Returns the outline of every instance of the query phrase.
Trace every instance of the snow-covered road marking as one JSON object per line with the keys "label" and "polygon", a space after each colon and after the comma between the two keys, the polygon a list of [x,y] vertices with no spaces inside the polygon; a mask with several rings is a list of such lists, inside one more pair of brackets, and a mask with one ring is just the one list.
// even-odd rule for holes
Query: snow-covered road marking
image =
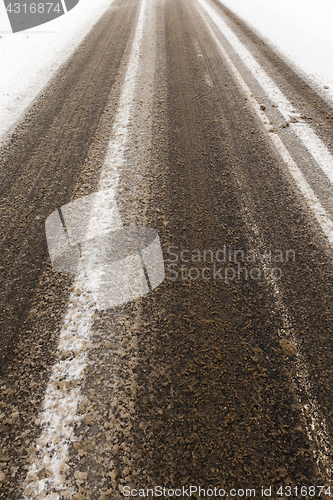
{"label": "snow-covered road marking", "polygon": [[[292,104],[254,58],[247,48],[242,44],[238,38],[221,18],[213,8],[209,6],[205,0],[197,0],[200,4],[214,22],[224,36],[263,89],[271,100],[277,104],[278,109],[285,119],[289,122],[290,119],[297,117],[294,106]],[[327,147],[315,133],[307,123],[290,123],[290,127],[299,138],[331,182],[333,182],[333,158]]]}
{"label": "snow-covered road marking", "polygon": [[213,85],[211,78],[208,72],[206,72],[205,75],[205,80],[208,85],[212,87]]}
{"label": "snow-covered road marking", "polygon": [[[321,479],[331,481],[332,477],[333,465],[331,457],[332,442],[331,441],[326,420],[321,411],[310,380],[310,372],[306,358],[302,352],[302,346],[293,327],[294,322],[285,301],[281,284],[275,280],[269,275],[267,263],[263,260],[261,264],[268,277],[267,282],[271,289],[275,310],[278,311],[282,326],[277,332],[280,339],[280,347],[282,348],[283,343],[297,350],[295,358],[295,373],[290,375],[291,380],[299,405],[305,429],[309,440],[313,446],[313,454],[318,467],[326,475]],[[269,248],[255,219],[256,210],[248,192],[245,180],[240,170],[239,171],[235,165],[234,172],[240,195],[242,200],[241,207],[244,222],[248,228],[248,233],[251,247]]]}
{"label": "snow-covered road marking", "polygon": [[[70,498],[71,492],[66,485],[66,477],[69,446],[75,441],[74,426],[81,418],[77,413],[78,405],[82,400],[80,386],[84,378],[84,372],[86,368],[92,328],[96,307],[93,291],[99,278],[98,271],[89,270],[89,252],[84,267],[75,280],[66,315],[60,335],[58,348],[60,355],[60,360],[53,368],[47,388],[42,411],[39,417],[42,432],[36,443],[34,455],[30,457],[30,465],[24,487],[24,498],[48,498],[54,500],[59,499],[64,493]],[[114,199],[124,159],[124,154],[128,141],[128,128],[134,99],[142,47],[147,0],[142,0],[138,22],[118,108],[112,129],[111,140],[100,177],[99,188],[101,194],[96,201],[89,224],[88,231],[96,232],[96,225],[103,225],[101,204],[106,203],[105,217],[110,213],[107,209]]]}
{"label": "snow-covered road marking", "polygon": [[[197,39],[194,38],[193,40],[193,44],[198,58],[203,58],[203,54],[201,50],[198,42]],[[213,86],[213,83],[210,75],[208,71],[206,71],[204,75],[204,78],[208,86]]]}
{"label": "snow-covered road marking", "polygon": [[[333,222],[324,209],[317,197],[289,152],[277,133],[272,133],[270,122],[257,101],[253,96],[251,91],[220,41],[204,16],[202,15],[210,33],[228,65],[232,71],[239,85],[252,105],[258,117],[288,168],[295,182],[331,245],[333,245]],[[205,0],[197,1],[212,19],[247,66],[271,99],[278,104],[279,111],[287,119],[294,115],[294,108],[260,66],[249,52]],[[290,126],[297,134],[306,148],[333,183],[333,157],[320,139],[307,124],[290,124]]]}
{"label": "snow-covered road marking", "polygon": [[198,57],[203,57],[203,55],[198,42],[197,39],[193,39],[194,47],[196,51]]}
{"label": "snow-covered road marking", "polygon": [[[301,411],[309,440],[314,446],[313,453],[318,466],[324,470],[326,475],[325,479],[331,480],[333,467],[331,456],[332,445],[328,431],[327,423],[321,411],[310,382],[309,371],[305,356],[301,353],[301,348],[292,325],[291,315],[284,301],[282,291],[275,280],[268,280],[272,290],[275,306],[280,315],[282,327],[278,334],[282,340],[287,340],[297,347],[296,366],[296,378],[291,378],[296,388],[295,392],[300,404]],[[302,194],[307,201],[321,227],[331,244],[333,244],[333,222],[327,215],[320,203],[278,135],[269,133],[272,141],[283,159]],[[211,35],[233,73],[236,79],[268,133],[271,127],[268,120],[263,113],[258,102],[253,98],[252,93],[204,16],[202,16]],[[244,200],[243,210],[245,214],[244,220],[250,229],[249,234],[253,233],[256,239],[260,241],[260,247],[269,247],[262,239],[261,232],[254,218],[255,209],[248,208],[252,205],[248,200]],[[237,172],[236,177],[241,191],[245,192],[246,186],[241,177],[241,173]],[[308,401],[305,405],[302,401],[302,393],[306,394]],[[252,241],[253,247],[258,246],[257,241]],[[204,0],[197,0],[202,4]],[[263,263],[264,269],[267,264]]]}

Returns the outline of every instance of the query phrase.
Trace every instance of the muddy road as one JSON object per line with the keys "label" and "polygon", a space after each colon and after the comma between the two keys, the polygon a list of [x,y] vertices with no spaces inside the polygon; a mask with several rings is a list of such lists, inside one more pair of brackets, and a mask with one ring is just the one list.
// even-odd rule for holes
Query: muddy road
{"label": "muddy road", "polygon": [[[333,111],[283,60],[218,2],[202,0],[116,0],[70,59],[36,101],[1,152],[1,278],[0,499],[113,499],[142,497],[189,498],[212,497],[263,497],[262,488],[271,488],[272,499],[287,496],[328,498],[333,494],[332,417],[333,406],[332,247],[333,242],[332,153]],[[49,215],[60,207],[96,192],[105,192],[117,208],[122,226],[152,227],[159,235],[166,277],[158,287],[113,307],[97,307],[91,297],[92,275],[55,271],[50,260],[44,226]]]}

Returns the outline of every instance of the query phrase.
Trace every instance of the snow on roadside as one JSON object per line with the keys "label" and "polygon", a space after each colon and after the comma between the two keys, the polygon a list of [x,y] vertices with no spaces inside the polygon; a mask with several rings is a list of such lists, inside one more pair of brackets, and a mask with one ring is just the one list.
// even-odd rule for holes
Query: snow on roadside
{"label": "snow on roadside", "polygon": [[12,33],[3,1],[0,2],[0,66],[1,70],[0,83],[0,143],[15,124],[19,122],[25,110],[38,95],[59,68],[69,57],[109,6],[113,3],[113,0],[80,0],[76,7],[61,17],[45,24],[16,34]]}
{"label": "snow on roadside", "polygon": [[[320,94],[332,105],[333,101],[333,38],[332,34],[333,12],[333,0],[274,0],[218,0],[249,25],[262,38],[277,50],[286,59],[294,65],[298,70]],[[324,86],[329,88],[325,90]]]}
{"label": "snow on roadside", "polygon": [[[0,2],[0,66],[1,70],[0,83],[0,143],[4,136],[21,118],[25,110],[59,68],[72,53],[113,0],[80,0],[77,6],[66,14],[51,22],[16,34],[12,34],[3,1]],[[332,0],[261,0],[219,0],[251,26],[258,34],[275,47],[305,75],[327,100],[333,104],[333,39],[332,35],[333,5]]]}

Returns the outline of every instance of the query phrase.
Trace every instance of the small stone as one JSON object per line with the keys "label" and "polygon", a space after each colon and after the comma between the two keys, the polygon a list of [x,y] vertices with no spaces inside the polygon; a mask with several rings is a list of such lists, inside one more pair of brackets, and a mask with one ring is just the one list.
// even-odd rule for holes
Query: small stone
{"label": "small stone", "polygon": [[94,422],[94,415],[91,413],[89,413],[84,416],[83,421],[86,425],[92,425]]}
{"label": "small stone", "polygon": [[75,480],[76,478],[76,483],[79,485],[85,482],[86,482],[88,473],[84,472],[76,471],[74,474]]}
{"label": "small stone", "polygon": [[114,469],[109,475],[113,481],[115,481],[117,476],[117,473]]}
{"label": "small stone", "polygon": [[286,355],[291,357],[297,354],[297,349],[296,345],[292,343],[286,339],[281,339],[279,342],[280,346],[284,353]]}

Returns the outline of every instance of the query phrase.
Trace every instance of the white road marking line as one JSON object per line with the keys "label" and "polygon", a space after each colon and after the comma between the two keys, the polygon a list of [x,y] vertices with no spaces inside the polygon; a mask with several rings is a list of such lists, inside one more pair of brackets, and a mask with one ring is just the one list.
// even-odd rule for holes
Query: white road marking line
{"label": "white road marking line", "polygon": [[[269,282],[273,290],[274,299],[282,320],[283,328],[277,333],[283,338],[291,339],[298,349],[296,361],[297,380],[292,379],[296,386],[296,391],[300,404],[305,423],[307,434],[310,441],[315,444],[314,454],[317,464],[322,466],[326,474],[330,480],[333,468],[330,451],[333,447],[327,429],[326,421],[320,410],[309,380],[309,372],[306,360],[300,350],[300,346],[292,326],[291,316],[284,302],[282,293],[276,281],[270,279]],[[253,106],[256,113],[289,169],[301,192],[306,199],[322,229],[333,245],[333,223],[326,213],[278,135],[269,133],[271,127],[267,118],[262,111],[258,102],[254,99],[250,90],[212,29],[206,19],[202,16],[214,40],[246,96]],[[260,231],[251,214],[247,208],[247,221],[256,237],[260,239]],[[303,390],[307,396],[310,404],[301,404],[301,394]],[[239,178],[238,179],[241,188],[245,188]],[[198,0],[201,4],[204,0]],[[264,269],[267,266],[263,262]]]}
{"label": "white road marking line", "polygon": [[[209,6],[205,0],[197,0],[211,18],[253,75],[272,101],[276,102],[280,112],[288,122],[292,117],[296,117],[294,107],[291,103],[273,81],[262,68],[249,51],[240,41],[227,25],[218,15],[214,9]],[[290,127],[296,134],[313,157],[330,181],[333,182],[333,157],[329,150],[307,123],[290,123]]]}
{"label": "white road marking line", "polygon": [[197,39],[195,39],[193,40],[195,49],[198,57],[203,57],[203,54],[202,53],[198,42]]}
{"label": "white road marking line", "polygon": [[[64,481],[69,468],[67,464],[69,447],[75,441],[74,425],[82,419],[77,413],[78,404],[82,401],[80,386],[84,379],[84,371],[86,367],[91,334],[95,311],[94,290],[99,275],[83,271],[75,278],[74,289],[70,296],[69,305],[60,335],[58,350],[63,359],[54,366],[47,388],[42,411],[38,419],[43,431],[36,442],[35,455],[30,457],[30,465],[24,486],[24,499],[38,498],[58,500],[64,492],[69,491]],[[111,140],[99,183],[99,189],[102,193],[95,208],[97,216],[91,215],[90,230],[95,231],[95,225],[101,223],[100,215],[103,198],[107,194],[107,205],[114,197],[124,159],[124,154],[128,139],[128,129],[137,81],[147,0],[142,0],[139,17],[125,80],[112,130]]]}
{"label": "white road marking line", "polygon": [[[194,37],[193,41],[194,47],[196,51],[198,57],[203,58],[203,54],[201,50],[198,41]],[[212,81],[209,73],[207,72],[206,71],[204,77],[206,82],[209,86],[213,86],[213,82]]]}
{"label": "white road marking line", "polygon": [[[323,416],[316,398],[313,394],[313,389],[310,380],[308,365],[293,327],[293,322],[289,310],[285,303],[281,289],[277,281],[273,279],[268,271],[269,269],[264,261],[262,265],[266,273],[268,283],[271,287],[274,297],[275,307],[279,312],[282,323],[282,327],[278,332],[279,337],[288,341],[295,345],[297,349],[295,364],[296,364],[296,377],[291,376],[291,381],[294,385],[295,394],[298,400],[306,431],[310,442],[314,445],[313,452],[317,465],[324,471],[326,475],[325,479],[331,480],[333,467],[331,456],[332,445],[329,434],[325,417]],[[254,210],[250,208],[253,204],[243,195],[244,206],[242,207],[244,214],[244,220],[249,229],[249,234],[254,233],[255,238],[250,238],[252,247],[256,248],[259,239],[260,246],[264,248],[269,247],[263,239],[259,228],[254,219],[253,214]],[[242,193],[246,190],[245,182],[243,182],[241,174],[238,171],[236,175],[236,181]],[[308,401],[305,405],[302,401],[303,394],[305,393]]]}
{"label": "white road marking line", "polygon": [[[280,138],[277,133],[270,133],[271,127],[268,119],[261,109],[259,104],[253,96],[252,93],[224,48],[204,16],[202,16],[215,42],[247,98],[252,105],[257,115],[288,168],[301,193],[306,200],[312,212],[331,245],[333,245],[333,222],[324,209],[310,186]],[[205,0],[197,0],[223,32],[226,37],[229,32],[230,36],[229,42],[235,38],[238,43],[234,48],[238,53],[238,46],[239,44],[255,63],[253,70],[256,69],[255,76],[262,73],[266,76],[270,84],[275,87],[274,92],[275,100],[281,94],[283,101],[280,107],[286,112],[293,109],[291,105],[275,85],[266,74],[254,60],[252,56],[238,40],[230,30],[210,7],[206,4]],[[321,145],[320,149],[313,148],[316,155],[315,159],[323,162],[327,167],[332,169],[333,165],[333,159],[326,147],[311,129],[306,125],[298,125],[295,130],[300,130],[304,140],[312,140],[312,135],[317,138],[316,146]],[[303,145],[312,153],[311,146],[307,142]],[[323,169],[323,164],[317,162]],[[330,161],[332,164],[325,164]],[[273,98],[272,91],[270,97]],[[289,126],[294,126],[297,124],[292,124]]]}
{"label": "white road marking line", "polygon": [[213,85],[210,75],[207,73],[205,73],[205,79],[206,83],[210,86],[214,86]]}

